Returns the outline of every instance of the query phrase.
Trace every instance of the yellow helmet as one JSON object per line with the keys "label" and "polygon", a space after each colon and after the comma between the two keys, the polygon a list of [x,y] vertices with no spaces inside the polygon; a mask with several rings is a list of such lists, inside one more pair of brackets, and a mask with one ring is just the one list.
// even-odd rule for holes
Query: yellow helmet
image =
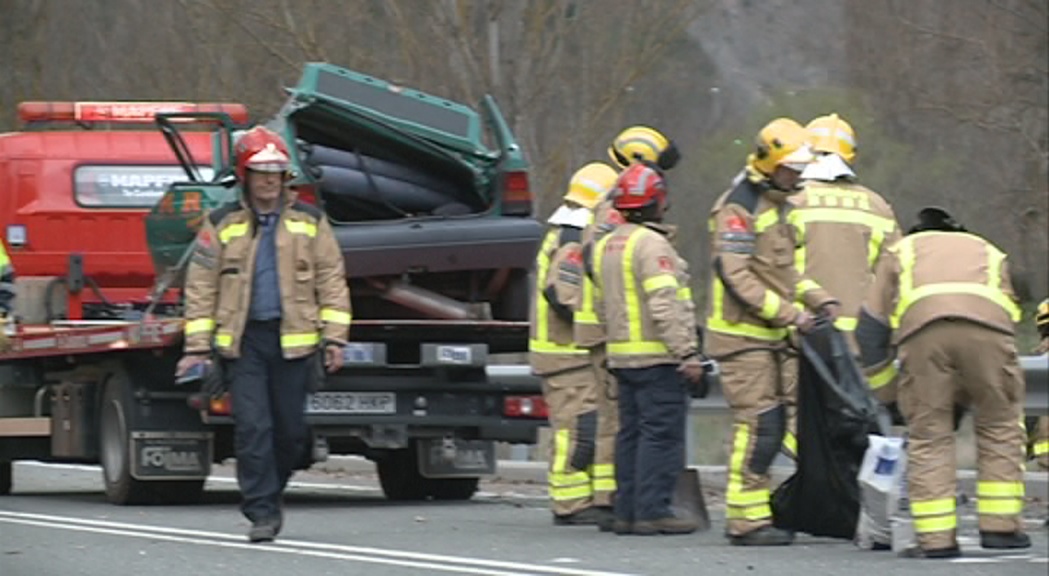
{"label": "yellow helmet", "polygon": [[789,118],[782,117],[773,120],[760,130],[755,140],[756,150],[748,156],[747,162],[750,167],[767,176],[771,175],[779,165],[787,165],[799,172],[815,159],[810,146],[808,132],[797,122]]}
{"label": "yellow helmet", "polygon": [[1044,338],[1049,337],[1049,297],[1040,303],[1037,309],[1036,316],[1036,325],[1040,334]]}
{"label": "yellow helmet", "polygon": [[582,167],[574,173],[570,180],[568,190],[564,196],[564,200],[573,202],[590,209],[597,205],[613,186],[618,178],[618,173],[610,165],[600,162],[592,162]]}
{"label": "yellow helmet", "polygon": [[839,117],[835,112],[831,114],[813,119],[806,127],[814,150],[820,152],[837,154],[849,164],[853,163],[856,151],[856,142],[854,130],[845,120]]}
{"label": "yellow helmet", "polygon": [[640,160],[656,164],[661,169],[668,170],[674,167],[680,159],[680,154],[675,144],[668,138],[660,132],[647,126],[637,125],[626,128],[617,135],[608,150],[609,156],[620,169],[624,169],[633,163]]}

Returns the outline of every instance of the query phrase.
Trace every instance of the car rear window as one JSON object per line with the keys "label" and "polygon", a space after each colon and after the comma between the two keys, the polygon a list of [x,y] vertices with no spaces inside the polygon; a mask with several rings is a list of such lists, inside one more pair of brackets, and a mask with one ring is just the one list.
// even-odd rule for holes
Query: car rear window
{"label": "car rear window", "polygon": [[[188,180],[181,166],[175,165],[80,165],[74,171],[74,192],[76,203],[86,208],[151,208],[161,197],[170,183]],[[211,167],[198,167],[202,177],[206,180],[210,180],[213,174]]]}

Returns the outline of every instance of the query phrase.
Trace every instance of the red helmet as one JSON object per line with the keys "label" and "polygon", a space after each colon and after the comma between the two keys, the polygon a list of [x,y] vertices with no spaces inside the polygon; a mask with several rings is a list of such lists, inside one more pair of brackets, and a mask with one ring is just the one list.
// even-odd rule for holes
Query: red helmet
{"label": "red helmet", "polygon": [[290,168],[290,157],[285,142],[278,133],[261,126],[256,126],[242,135],[236,142],[234,150],[236,161],[235,169],[237,178],[243,182],[246,177],[247,169],[263,172],[288,172]]}
{"label": "red helmet", "polygon": [[618,210],[639,210],[655,203],[663,207],[666,203],[667,189],[665,179],[658,171],[642,163],[635,163],[621,173],[613,189],[613,206]]}

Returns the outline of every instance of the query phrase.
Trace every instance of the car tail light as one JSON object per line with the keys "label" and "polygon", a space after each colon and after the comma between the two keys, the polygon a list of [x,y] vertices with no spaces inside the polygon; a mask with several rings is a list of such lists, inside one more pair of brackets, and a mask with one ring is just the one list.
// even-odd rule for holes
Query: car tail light
{"label": "car tail light", "polygon": [[534,395],[532,396],[508,396],[504,398],[504,415],[508,417],[519,418],[547,419],[549,415],[548,408],[542,395]]}
{"label": "car tail light", "polygon": [[296,200],[313,206],[317,206],[317,198],[315,188],[312,186],[295,187],[296,196]]}
{"label": "car tail light", "polygon": [[502,211],[503,215],[528,216],[532,215],[533,199],[530,189],[528,173],[524,171],[506,172],[503,177],[502,188]]}
{"label": "car tail light", "polygon": [[209,404],[209,413],[216,415],[231,415],[232,409],[230,395],[228,392],[217,398],[211,398]]}

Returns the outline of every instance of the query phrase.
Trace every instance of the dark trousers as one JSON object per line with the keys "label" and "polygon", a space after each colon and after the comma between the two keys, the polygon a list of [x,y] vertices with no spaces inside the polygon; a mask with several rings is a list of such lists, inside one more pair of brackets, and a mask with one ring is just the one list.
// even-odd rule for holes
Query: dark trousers
{"label": "dark trousers", "polygon": [[281,495],[296,465],[301,461],[307,445],[307,428],[304,415],[304,406],[310,367],[306,359],[284,360],[280,344],[279,321],[248,323],[242,337],[240,358],[231,362],[231,382],[230,387],[235,428],[235,446],[238,482],[242,496],[241,512],[252,522],[275,518],[280,512]]}
{"label": "dark trousers", "polygon": [[614,506],[615,516],[619,519],[630,521],[654,520],[673,516],[670,505],[677,477],[685,465],[685,426],[688,407],[688,397],[684,379],[673,365],[659,365],[655,367],[613,370],[619,385],[619,406],[620,428],[616,438],[615,465],[617,489]]}

